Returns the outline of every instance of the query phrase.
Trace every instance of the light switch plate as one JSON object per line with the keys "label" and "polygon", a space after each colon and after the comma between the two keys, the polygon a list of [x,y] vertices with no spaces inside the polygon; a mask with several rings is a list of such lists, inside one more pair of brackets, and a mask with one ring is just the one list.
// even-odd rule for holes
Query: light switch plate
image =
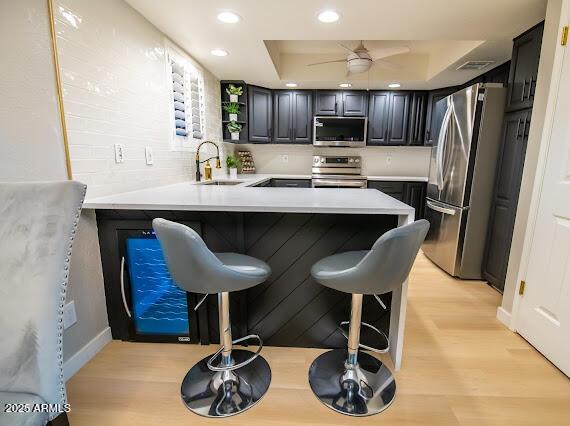
{"label": "light switch plate", "polygon": [[146,164],[148,165],[152,165],[153,163],[153,154],[152,147],[148,146],[145,149],[145,154]]}
{"label": "light switch plate", "polygon": [[114,144],[115,156],[115,163],[123,163],[124,161],[124,148],[123,144]]}
{"label": "light switch plate", "polygon": [[75,308],[74,301],[71,301],[64,306],[63,313],[63,323],[64,329],[68,328],[77,322],[77,318]]}

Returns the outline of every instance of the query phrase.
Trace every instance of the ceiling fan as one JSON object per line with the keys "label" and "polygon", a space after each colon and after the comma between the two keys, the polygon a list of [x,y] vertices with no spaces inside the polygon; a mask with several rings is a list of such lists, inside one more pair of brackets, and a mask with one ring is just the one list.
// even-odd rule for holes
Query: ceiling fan
{"label": "ceiling fan", "polygon": [[378,65],[384,68],[393,69],[399,68],[396,65],[388,61],[383,60],[383,58],[410,52],[410,47],[404,46],[389,47],[370,51],[364,47],[362,40],[356,48],[352,49],[340,43],[337,44],[349,52],[346,59],[341,59],[308,64],[308,66],[313,66],[332,63],[347,62],[347,75],[352,73],[354,74],[367,72],[373,65]]}

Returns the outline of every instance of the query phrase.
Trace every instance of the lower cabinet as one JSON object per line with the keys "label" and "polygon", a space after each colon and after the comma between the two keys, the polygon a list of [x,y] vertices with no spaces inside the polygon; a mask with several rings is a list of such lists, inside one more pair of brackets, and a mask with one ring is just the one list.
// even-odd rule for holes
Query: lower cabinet
{"label": "lower cabinet", "polygon": [[376,189],[415,208],[415,220],[424,218],[424,212],[426,193],[426,182],[420,182],[388,181],[374,181],[368,180],[368,188]]}
{"label": "lower cabinet", "polygon": [[285,178],[281,179],[277,178],[273,178],[254,186],[261,187],[269,187],[292,188],[311,188],[311,179],[291,179]]}
{"label": "lower cabinet", "polygon": [[504,119],[502,141],[498,159],[494,190],[489,221],[485,253],[483,261],[482,272],[486,280],[498,290],[503,291],[505,282],[514,226],[523,170],[532,110],[524,110],[519,112],[507,113]]}

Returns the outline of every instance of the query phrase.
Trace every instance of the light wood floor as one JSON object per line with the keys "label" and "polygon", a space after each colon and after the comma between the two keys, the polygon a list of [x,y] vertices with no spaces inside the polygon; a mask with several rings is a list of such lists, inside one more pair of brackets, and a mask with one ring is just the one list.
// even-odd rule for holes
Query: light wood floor
{"label": "light wood floor", "polygon": [[86,425],[198,425],[202,424],[267,425],[301,424],[320,425],[419,424],[450,425],[570,425],[570,380],[552,365],[519,336],[510,332],[495,319],[496,309],[500,302],[500,295],[483,283],[458,281],[450,278],[420,254],[413,269],[410,280],[403,368],[396,374],[397,396],[392,406],[380,415],[364,418],[352,418],[330,411],[314,398],[307,381],[307,373],[310,363],[322,351],[309,349],[264,348],[263,355],[269,362],[273,373],[271,387],[259,405],[240,415],[220,420],[204,419],[189,412],[181,402],[179,395],[180,383],[187,370],[197,361],[213,351],[213,347],[189,345],[132,343],[113,341],[67,383],[71,406],[70,421],[73,426]]}

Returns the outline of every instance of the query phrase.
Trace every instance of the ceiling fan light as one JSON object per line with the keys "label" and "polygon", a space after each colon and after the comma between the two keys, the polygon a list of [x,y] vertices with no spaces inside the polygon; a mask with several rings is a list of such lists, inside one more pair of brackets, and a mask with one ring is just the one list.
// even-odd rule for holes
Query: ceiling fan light
{"label": "ceiling fan light", "polygon": [[334,10],[324,10],[320,12],[319,13],[317,17],[320,22],[325,23],[332,23],[337,22],[340,18],[340,14]]}
{"label": "ceiling fan light", "polygon": [[220,48],[216,48],[216,49],[211,50],[211,54],[215,56],[222,57],[224,57],[228,55],[228,52],[225,50]]}

